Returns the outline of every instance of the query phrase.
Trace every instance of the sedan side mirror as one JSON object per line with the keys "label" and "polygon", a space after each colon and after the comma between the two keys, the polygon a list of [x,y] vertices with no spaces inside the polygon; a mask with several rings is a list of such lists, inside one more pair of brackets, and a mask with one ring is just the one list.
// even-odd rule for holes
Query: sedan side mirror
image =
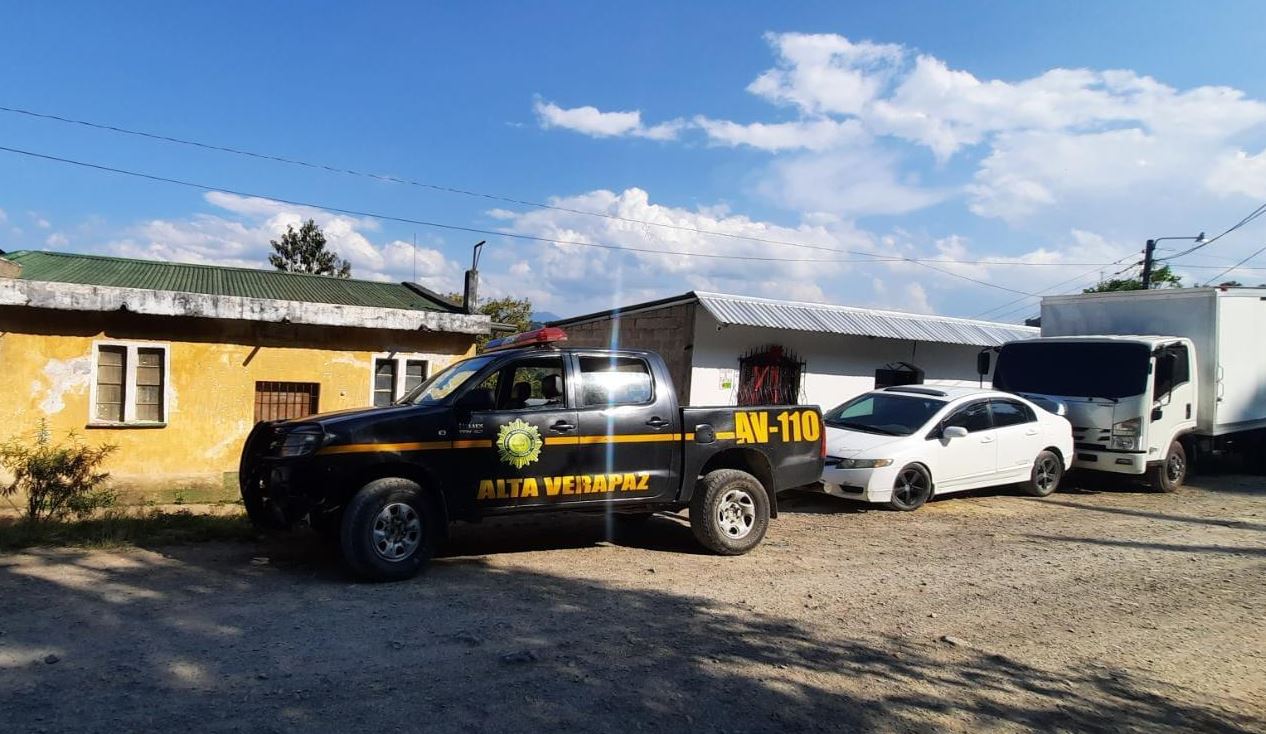
{"label": "sedan side mirror", "polygon": [[968,432],[967,429],[961,426],[949,426],[944,428],[941,435],[946,439],[953,439],[964,438],[968,436]]}

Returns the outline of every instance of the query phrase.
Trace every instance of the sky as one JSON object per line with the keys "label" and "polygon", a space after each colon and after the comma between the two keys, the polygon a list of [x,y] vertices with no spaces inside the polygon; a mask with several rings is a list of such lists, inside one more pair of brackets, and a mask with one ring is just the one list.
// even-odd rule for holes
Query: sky
{"label": "sky", "polygon": [[[266,268],[269,240],[311,216],[361,279],[417,281],[440,292],[458,291],[475,241],[488,240],[480,266],[483,295],[529,297],[538,311],[566,317],[695,289],[1015,322],[1036,314],[1041,295],[1075,292],[1119,271],[1134,272],[1146,239],[1220,233],[1266,202],[1266,31],[1259,2],[1005,3],[1001,2],[601,3],[7,3],[0,6],[0,108],[0,195],[0,250],[40,249]],[[1266,252],[1223,274],[1266,244],[1266,216],[1171,264],[1186,282],[1266,283]],[[301,166],[25,114],[53,116],[315,164]],[[1160,241],[1158,257],[1179,254],[1190,242]],[[148,179],[66,162],[144,173]]]}

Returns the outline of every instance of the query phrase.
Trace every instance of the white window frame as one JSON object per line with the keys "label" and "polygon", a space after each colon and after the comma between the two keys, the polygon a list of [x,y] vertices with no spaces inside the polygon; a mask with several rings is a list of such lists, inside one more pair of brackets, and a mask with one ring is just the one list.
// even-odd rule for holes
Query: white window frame
{"label": "white window frame", "polygon": [[[91,374],[89,394],[89,427],[165,427],[168,423],[171,400],[170,361],[170,343],[162,342],[119,340],[93,340],[90,358],[91,362]],[[124,421],[120,422],[100,420],[97,416],[97,401],[99,354],[101,347],[116,347],[125,349],[124,391],[123,400]],[[161,421],[137,420],[136,415],[136,372],[139,349],[162,349],[163,396]]]}
{"label": "white window frame", "polygon": [[410,361],[422,361],[425,365],[424,373],[422,378],[424,382],[432,375],[434,360],[433,355],[417,353],[391,352],[373,353],[369,363],[369,404],[373,405],[376,388],[376,367],[379,360],[387,360],[395,363],[394,381],[392,388],[392,401],[398,401],[404,394],[404,388],[406,363]]}

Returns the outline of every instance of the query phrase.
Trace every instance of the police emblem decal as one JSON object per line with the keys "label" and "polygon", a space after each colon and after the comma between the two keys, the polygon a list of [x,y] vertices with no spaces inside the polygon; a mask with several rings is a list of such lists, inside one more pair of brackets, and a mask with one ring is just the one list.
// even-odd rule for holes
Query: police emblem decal
{"label": "police emblem decal", "polygon": [[496,443],[500,460],[519,469],[538,460],[543,443],[538,428],[519,419],[517,419],[500,427]]}

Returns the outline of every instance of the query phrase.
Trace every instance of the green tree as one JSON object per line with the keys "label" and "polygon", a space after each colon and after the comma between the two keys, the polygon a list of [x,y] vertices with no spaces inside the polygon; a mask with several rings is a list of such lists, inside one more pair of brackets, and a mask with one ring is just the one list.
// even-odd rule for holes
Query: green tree
{"label": "green tree", "polygon": [[[515,298],[509,296],[497,299],[481,299],[476,309],[477,313],[489,316],[494,323],[506,324],[515,327],[515,333],[528,331],[533,328],[532,314],[533,308],[531,301],[526,298]],[[477,339],[477,346],[480,352],[492,336],[482,336]],[[448,293],[447,298],[457,303],[461,303],[462,295],[454,293]]]}
{"label": "green tree", "polygon": [[[1094,286],[1083,290],[1084,293],[1143,290],[1141,276],[1126,278],[1112,278],[1101,281]],[[1170,266],[1167,264],[1153,270],[1150,287],[1154,289],[1161,288],[1182,288],[1181,276],[1173,273]]]}
{"label": "green tree", "polygon": [[114,492],[103,486],[109,476],[108,472],[100,471],[101,465],[116,449],[114,445],[87,446],[72,432],[66,442],[54,443],[46,420],[41,419],[32,439],[18,436],[0,444],[0,465],[14,478],[6,484],[0,484],[0,496],[24,495],[26,501],[25,520],[33,522],[49,519],[60,520],[70,514],[82,518],[101,508],[108,507],[117,500]]}
{"label": "green tree", "polygon": [[296,232],[290,224],[280,240],[270,240],[274,253],[269,255],[269,263],[281,271],[335,276],[341,278],[349,278],[351,274],[351,265],[336,253],[327,249],[327,241],[319,226],[310,218]]}

